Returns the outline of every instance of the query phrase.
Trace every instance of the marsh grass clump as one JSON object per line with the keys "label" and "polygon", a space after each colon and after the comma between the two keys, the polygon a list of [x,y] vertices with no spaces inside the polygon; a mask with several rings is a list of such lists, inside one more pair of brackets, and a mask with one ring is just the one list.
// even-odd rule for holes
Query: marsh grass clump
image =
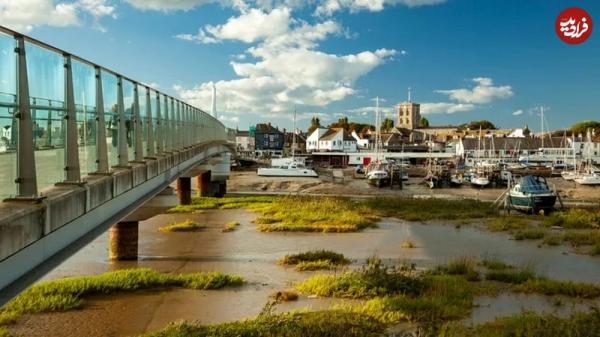
{"label": "marsh grass clump", "polygon": [[469,282],[463,278],[445,275],[436,275],[425,278],[426,286],[421,294],[417,296],[403,295],[380,297],[367,301],[364,305],[355,307],[350,310],[372,317],[383,323],[396,323],[403,320],[413,321],[423,323],[440,323],[447,320],[459,319],[468,315],[473,305],[473,296]]}
{"label": "marsh grass clump", "polygon": [[424,288],[424,284],[423,280],[415,275],[412,269],[398,268],[385,266],[379,258],[370,258],[366,266],[357,271],[348,271],[339,275],[316,275],[302,282],[296,286],[297,290],[303,293],[311,294],[328,297],[359,298],[372,298],[378,296],[388,296],[396,294],[419,294]]}
{"label": "marsh grass clump", "polygon": [[401,248],[409,249],[412,249],[417,247],[415,243],[412,240],[408,239],[403,242],[402,241]]}
{"label": "marsh grass clump", "polygon": [[540,293],[546,295],[561,295],[580,298],[595,298],[600,296],[600,287],[594,284],[571,282],[573,281],[561,281],[542,278],[537,278],[535,279],[531,279],[519,285],[516,289],[523,292],[530,293]]}
{"label": "marsh grass clump", "polygon": [[514,235],[514,239],[519,241],[524,240],[537,240],[541,239],[545,237],[546,233],[544,230],[540,229],[524,229],[526,230],[521,230],[517,231]]}
{"label": "marsh grass clump", "polygon": [[494,218],[488,220],[486,224],[487,229],[493,232],[513,231],[517,230],[521,230],[526,228],[531,225],[529,220],[520,216],[503,216]]}
{"label": "marsh grass clump", "polygon": [[266,232],[281,231],[324,232],[354,232],[369,228],[376,227],[379,220],[378,214],[361,203],[346,198],[332,197],[324,197],[318,198],[293,196],[295,197],[282,197],[275,199],[270,204],[254,210],[262,214],[254,222],[259,225],[259,230]]}
{"label": "marsh grass clump", "polygon": [[568,242],[574,247],[594,245],[600,242],[600,230],[588,230],[584,231],[569,231],[562,234],[562,239],[564,242]]}
{"label": "marsh grass clump", "polygon": [[342,254],[331,251],[325,250],[313,250],[310,251],[294,254],[287,255],[280,259],[279,263],[283,265],[296,265],[302,262],[329,261],[332,264],[339,265],[348,264],[351,262]]}
{"label": "marsh grass clump", "polygon": [[179,222],[171,223],[165,226],[159,228],[160,231],[165,233],[176,232],[191,232],[198,231],[204,228],[204,226],[200,225],[196,222],[188,219],[182,222]]}
{"label": "marsh grass clump", "polygon": [[293,291],[278,291],[271,295],[270,298],[277,302],[287,302],[294,301],[298,300],[299,297],[297,293]]}
{"label": "marsh grass clump", "polygon": [[516,284],[521,284],[525,282],[536,278],[536,275],[531,267],[527,267],[520,269],[514,268],[510,269],[488,270],[485,275],[486,280],[496,281],[505,283]]}
{"label": "marsh grass clump", "polygon": [[261,315],[256,318],[234,322],[211,325],[201,325],[186,323],[171,324],[162,331],[143,335],[147,337],[284,337],[334,337],[342,335],[346,337],[375,337],[383,335],[386,325],[363,315],[342,310],[326,310],[328,311],[304,312],[293,312],[274,315]]}
{"label": "marsh grass clump", "polygon": [[479,281],[480,279],[479,273],[476,269],[477,263],[475,259],[467,256],[462,256],[449,261],[446,265],[440,265],[435,269],[434,273],[438,273],[450,275],[459,275],[464,277],[470,281]]}
{"label": "marsh grass clump", "polygon": [[555,314],[540,314],[532,312],[527,312],[507,317],[498,318],[494,321],[469,327],[457,322],[448,324],[441,329],[438,336],[453,337],[513,337],[517,336],[524,337],[554,337],[577,336],[597,336],[597,332],[600,331],[600,311],[596,308],[592,308],[591,312],[585,313],[578,312],[572,314],[568,317],[561,317]]}
{"label": "marsh grass clump", "polygon": [[378,211],[382,216],[397,217],[410,221],[447,220],[460,220],[489,217],[497,214],[495,210],[491,207],[491,203],[477,201],[469,199],[457,200],[440,199],[432,198],[428,199],[408,198],[372,198],[363,203],[370,209]]}
{"label": "marsh grass clump", "polygon": [[12,337],[12,336],[5,328],[1,327],[0,328],[0,337]]}
{"label": "marsh grass clump", "polygon": [[232,222],[227,223],[222,231],[223,232],[231,232],[237,229],[240,225],[240,223],[236,221],[232,221]]}
{"label": "marsh grass clump", "polygon": [[245,208],[252,209],[256,207],[259,208],[271,202],[278,197],[270,196],[246,196],[242,197],[232,197],[218,198],[202,197],[192,198],[192,205],[178,205],[168,210],[167,213],[196,213],[194,212],[210,209],[232,209]]}
{"label": "marsh grass clump", "polygon": [[295,268],[298,271],[306,271],[325,270],[329,270],[334,269],[339,266],[337,265],[332,263],[331,261],[327,260],[319,260],[315,261],[304,261],[297,264]]}
{"label": "marsh grass clump", "polygon": [[488,269],[489,270],[502,270],[511,269],[514,267],[498,259],[490,258],[485,258],[487,259],[483,259],[480,263],[480,265]]}
{"label": "marsh grass clump", "polygon": [[562,240],[562,236],[559,234],[552,234],[544,237],[543,244],[545,244],[551,246],[557,246],[561,244],[563,239]]}
{"label": "marsh grass clump", "polygon": [[543,223],[547,226],[559,226],[568,229],[600,229],[600,212],[586,209],[570,209],[565,212],[556,212],[544,219]]}
{"label": "marsh grass clump", "polygon": [[597,256],[600,255],[600,242],[596,242],[590,251],[589,254],[593,256]]}
{"label": "marsh grass clump", "polygon": [[119,292],[130,292],[145,289],[155,289],[181,287],[192,289],[218,289],[228,286],[240,286],[244,280],[238,276],[232,276],[214,272],[205,272],[173,275],[160,273],[150,269],[130,269],[110,272],[93,276],[73,277],[39,283],[29,288],[0,309],[0,315],[3,319],[2,324],[8,324],[17,320],[21,315],[57,311],[64,311],[82,307],[87,296],[99,294],[109,294]]}

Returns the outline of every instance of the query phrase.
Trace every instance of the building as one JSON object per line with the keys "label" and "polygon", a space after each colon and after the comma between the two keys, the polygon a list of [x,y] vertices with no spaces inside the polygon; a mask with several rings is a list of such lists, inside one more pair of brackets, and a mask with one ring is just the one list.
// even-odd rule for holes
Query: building
{"label": "building", "polygon": [[310,152],[319,151],[319,139],[329,130],[326,128],[317,128],[307,137],[306,142],[306,148],[307,152]]}
{"label": "building", "polygon": [[255,141],[254,137],[251,136],[249,131],[240,130],[236,130],[235,138],[236,140],[236,148],[238,153],[243,155],[244,154],[249,154],[254,152],[254,147]]}
{"label": "building", "polygon": [[[306,134],[304,134],[298,130],[296,130],[295,135],[296,146],[295,147],[295,154],[302,153],[307,153],[307,141]],[[284,152],[288,154],[292,154],[294,139],[294,132],[287,132],[284,128]]]}
{"label": "building", "polygon": [[397,105],[397,127],[405,128],[407,129],[414,130],[420,127],[421,118],[420,109],[420,104],[412,102],[409,97],[409,102],[404,102]]}
{"label": "building", "polygon": [[307,150],[310,152],[330,152],[334,151],[341,152],[355,152],[358,150],[357,145],[357,140],[349,134],[350,133],[343,128],[329,128],[331,129],[316,128],[313,132],[307,139]]}
{"label": "building", "polygon": [[271,123],[262,123],[256,125],[255,132],[255,155],[258,157],[279,157],[283,155],[284,139],[284,133],[271,125]]}

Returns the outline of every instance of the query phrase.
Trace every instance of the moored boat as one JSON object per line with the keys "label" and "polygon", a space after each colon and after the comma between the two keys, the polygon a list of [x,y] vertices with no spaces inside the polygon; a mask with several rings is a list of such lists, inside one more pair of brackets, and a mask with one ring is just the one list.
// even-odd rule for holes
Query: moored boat
{"label": "moored boat", "polygon": [[265,176],[288,177],[318,177],[318,174],[313,169],[307,168],[299,164],[295,163],[290,163],[292,164],[277,167],[259,168],[257,172],[258,176]]}
{"label": "moored boat", "polygon": [[600,185],[600,174],[596,173],[586,173],[588,174],[584,174],[580,175],[574,179],[575,182],[582,185],[592,185],[592,186],[596,185]]}
{"label": "moored boat", "polygon": [[541,210],[548,211],[553,209],[557,199],[557,195],[549,186],[545,177],[529,175],[521,178],[521,180],[511,188],[508,194],[509,203],[511,207],[518,210],[536,213]]}
{"label": "moored boat", "polygon": [[375,169],[370,171],[366,174],[366,177],[369,184],[370,184],[377,187],[381,187],[388,186],[390,183],[390,178],[389,174],[386,170],[380,169]]}

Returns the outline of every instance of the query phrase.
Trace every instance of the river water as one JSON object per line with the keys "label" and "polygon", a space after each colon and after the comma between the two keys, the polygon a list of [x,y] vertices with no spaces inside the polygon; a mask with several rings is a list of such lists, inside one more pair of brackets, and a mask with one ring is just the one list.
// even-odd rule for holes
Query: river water
{"label": "river water", "polygon": [[[102,235],[47,275],[45,280],[77,275],[90,275],[123,268],[148,267],[167,272],[219,271],[243,276],[249,284],[239,288],[210,291],[180,290],[99,296],[87,300],[84,309],[58,313],[36,315],[23,318],[16,327],[10,329],[19,336],[135,336],[144,332],[162,329],[171,322],[184,320],[211,323],[236,320],[256,316],[268,301],[269,295],[276,291],[293,288],[293,284],[307,278],[311,273],[302,273],[277,265],[276,261],[285,254],[314,249],[329,249],[343,254],[359,263],[373,255],[396,262],[414,262],[419,267],[429,267],[459,256],[494,257],[515,265],[533,265],[539,273],[557,279],[600,283],[600,258],[568,254],[566,247],[537,247],[536,243],[510,240],[508,235],[501,233],[491,233],[469,226],[459,228],[443,223],[413,223],[392,219],[384,219],[378,228],[356,233],[260,233],[251,222],[256,215],[243,210],[209,210],[199,214],[163,214],[140,223],[139,260],[134,262],[108,262],[108,233]],[[508,294],[492,298],[485,297],[476,299],[477,307],[466,321],[475,323],[518,312],[524,309],[554,311],[560,314],[568,313],[567,308],[585,309],[590,303],[564,299],[564,305],[554,308],[547,297]],[[332,299],[312,299],[302,295],[299,301],[277,305],[276,312],[302,308],[323,309],[345,301]],[[192,233],[162,233],[157,229],[172,221],[182,221],[188,218],[206,226],[203,230]],[[221,231],[225,224],[231,221],[241,222],[237,230],[227,233]],[[406,239],[416,244],[417,248],[401,248]]]}

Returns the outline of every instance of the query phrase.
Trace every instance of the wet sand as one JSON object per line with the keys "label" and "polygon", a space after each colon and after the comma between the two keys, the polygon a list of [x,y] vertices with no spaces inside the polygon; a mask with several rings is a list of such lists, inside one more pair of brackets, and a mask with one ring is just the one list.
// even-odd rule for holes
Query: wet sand
{"label": "wet sand", "polygon": [[[276,261],[286,254],[312,249],[330,249],[344,254],[355,261],[362,262],[373,254],[398,262],[415,262],[420,267],[430,267],[458,256],[493,257],[515,264],[533,264],[540,273],[558,279],[600,283],[600,258],[566,254],[567,247],[537,247],[535,243],[510,240],[507,234],[485,232],[474,227],[464,226],[459,229],[444,223],[431,224],[411,223],[393,219],[384,219],[378,228],[356,233],[260,233],[252,222],[256,215],[242,210],[210,210],[200,214],[164,214],[140,223],[140,260],[135,262],[107,262],[108,245],[106,232],[45,277],[51,279],[74,275],[95,274],[117,269],[136,267],[149,267],[165,272],[219,271],[243,276],[249,282],[245,286],[214,291],[178,290],[99,296],[87,300],[82,310],[28,316],[11,329],[16,335],[31,336],[133,336],[161,329],[171,322],[184,320],[212,323],[236,320],[257,315],[268,301],[269,295],[276,291],[287,289],[311,275],[277,265]],[[518,295],[506,295],[510,297],[482,298],[477,300],[481,306],[475,309],[468,322],[478,322],[492,319],[498,315],[519,312],[522,307],[535,309],[548,307],[548,300]],[[278,305],[278,311],[309,307],[322,310],[342,301],[333,299],[311,299],[302,295],[299,301]],[[204,230],[192,233],[160,233],[158,228],[172,221],[181,221],[190,219],[207,226]],[[238,220],[241,224],[235,232],[221,233],[225,223]],[[402,243],[409,238],[418,246],[414,249],[402,248]]]}

